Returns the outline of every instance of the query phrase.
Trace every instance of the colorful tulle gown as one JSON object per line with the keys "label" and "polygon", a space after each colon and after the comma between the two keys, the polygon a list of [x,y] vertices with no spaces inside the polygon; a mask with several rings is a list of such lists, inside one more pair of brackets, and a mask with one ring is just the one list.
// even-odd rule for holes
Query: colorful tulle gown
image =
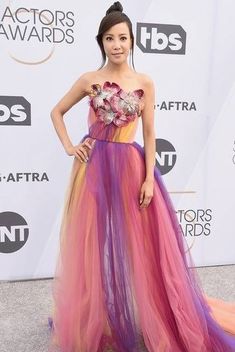
{"label": "colorful tulle gown", "polygon": [[140,110],[144,100],[144,92],[141,88],[127,93],[118,84],[106,81],[103,85],[93,84],[88,98],[89,106],[88,124],[90,133],[83,137],[82,141],[87,140],[93,148],[89,151],[89,159],[87,163],[74,160],[62,223],[60,248],[53,286],[54,308],[50,324],[52,331],[51,347],[58,345],[61,352],[101,352],[105,351],[130,352],[146,351],[153,352],[235,352],[235,304],[218,301],[206,296],[202,288],[173,206],[158,169],[154,168],[154,191],[152,200],[147,208],[140,209],[139,204],[140,189],[145,177],[145,157],[144,150],[134,139],[140,117]]}

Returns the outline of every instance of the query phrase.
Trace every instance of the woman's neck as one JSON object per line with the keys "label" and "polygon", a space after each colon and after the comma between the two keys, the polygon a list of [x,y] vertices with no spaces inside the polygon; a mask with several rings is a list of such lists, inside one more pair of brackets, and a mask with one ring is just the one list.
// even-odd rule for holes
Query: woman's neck
{"label": "woman's neck", "polygon": [[123,64],[115,64],[111,62],[108,62],[107,64],[102,70],[104,73],[111,74],[114,76],[121,77],[124,75],[132,72],[132,70],[127,63],[128,62],[121,63]]}

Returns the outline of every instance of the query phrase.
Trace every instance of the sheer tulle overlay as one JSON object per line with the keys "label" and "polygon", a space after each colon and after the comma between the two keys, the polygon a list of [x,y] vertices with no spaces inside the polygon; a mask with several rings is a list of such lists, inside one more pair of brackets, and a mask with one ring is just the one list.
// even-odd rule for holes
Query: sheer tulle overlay
{"label": "sheer tulle overlay", "polygon": [[81,141],[87,140],[93,148],[89,151],[89,159],[86,164],[74,159],[61,228],[61,243],[53,286],[54,308],[51,323],[52,340],[51,347],[58,346],[62,352],[101,352],[105,351],[130,352],[146,351],[153,352],[224,352],[235,351],[235,303],[228,303],[205,295],[201,285],[189,250],[178,222],[174,208],[158,169],[154,169],[154,193],[150,205],[140,210],[139,203],[140,188],[145,178],[145,160],[144,149],[134,140],[144,96],[143,90],[137,89],[131,92],[125,92],[117,83],[105,82],[102,86],[98,84],[92,85],[89,100],[89,132]]}

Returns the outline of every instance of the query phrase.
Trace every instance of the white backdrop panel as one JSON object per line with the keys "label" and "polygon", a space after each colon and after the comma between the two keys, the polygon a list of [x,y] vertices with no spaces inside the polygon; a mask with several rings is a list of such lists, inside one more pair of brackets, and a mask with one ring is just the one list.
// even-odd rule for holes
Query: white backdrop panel
{"label": "white backdrop panel", "polygon": [[[58,248],[59,230],[64,199],[73,159],[67,157],[55,133],[50,118],[50,110],[83,72],[98,69],[101,62],[101,56],[95,39],[100,21],[111,1],[96,1],[96,6],[71,0],[65,1],[23,0],[8,1],[2,0],[0,7],[0,52],[1,96],[0,123],[8,109],[19,102],[19,97],[23,97],[31,107],[31,125],[12,125],[12,117],[8,125],[0,124],[0,279],[17,279],[53,276]],[[176,208],[178,217],[197,265],[210,265],[235,263],[235,240],[233,227],[235,154],[234,115],[234,68],[231,63],[234,56],[234,46],[227,44],[234,42],[235,32],[233,25],[234,1],[219,2],[210,0],[193,2],[167,0],[142,2],[137,0],[134,5],[127,1],[122,1],[125,11],[132,19],[135,38],[138,23],[151,24],[160,32],[174,24],[176,33],[180,25],[186,33],[186,50],[184,55],[148,52],[144,52],[135,44],[134,58],[137,71],[148,73],[155,80],[157,105],[155,123],[156,138],[171,144],[175,150],[176,161],[172,168],[167,158],[163,169],[169,171],[162,176]],[[66,126],[73,142],[77,143],[87,131],[87,99],[85,98],[65,115]],[[53,43],[35,36],[29,40],[11,39],[10,28],[14,31],[17,26],[28,35],[34,26],[40,34],[44,28],[58,28],[57,39],[64,38],[61,42]],[[54,22],[49,26],[40,23],[38,12],[45,10],[40,20],[47,21],[54,17]],[[140,123],[136,141],[143,145],[142,128]],[[68,16],[66,21],[55,21],[63,15]],[[14,18],[16,12],[20,21],[11,18],[8,6]],[[72,37],[73,43],[67,43]],[[158,149],[156,155],[160,157]]]}

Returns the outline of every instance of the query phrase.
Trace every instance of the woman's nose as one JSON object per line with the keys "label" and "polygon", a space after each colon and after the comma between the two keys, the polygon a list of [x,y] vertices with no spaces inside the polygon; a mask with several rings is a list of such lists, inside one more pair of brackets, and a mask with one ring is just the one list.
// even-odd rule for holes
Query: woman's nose
{"label": "woman's nose", "polygon": [[115,49],[119,49],[120,47],[120,43],[121,42],[118,41],[114,42],[114,47]]}

